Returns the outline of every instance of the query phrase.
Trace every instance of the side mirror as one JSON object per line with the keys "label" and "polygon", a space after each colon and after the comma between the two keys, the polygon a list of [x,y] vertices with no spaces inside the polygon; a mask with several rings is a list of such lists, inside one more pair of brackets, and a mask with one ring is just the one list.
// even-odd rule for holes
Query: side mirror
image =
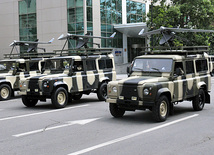
{"label": "side mirror", "polygon": [[127,67],[127,72],[128,78],[130,76],[131,72],[131,65],[130,65],[128,66]]}

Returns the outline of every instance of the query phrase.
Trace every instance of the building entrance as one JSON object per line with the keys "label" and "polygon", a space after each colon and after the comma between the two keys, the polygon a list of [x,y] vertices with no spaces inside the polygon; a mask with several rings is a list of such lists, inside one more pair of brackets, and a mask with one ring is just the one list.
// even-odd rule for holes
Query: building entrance
{"label": "building entrance", "polygon": [[142,51],[143,49],[141,48],[145,47],[145,38],[133,38],[129,37],[127,38],[128,48],[128,62],[132,62],[135,57],[143,54]]}

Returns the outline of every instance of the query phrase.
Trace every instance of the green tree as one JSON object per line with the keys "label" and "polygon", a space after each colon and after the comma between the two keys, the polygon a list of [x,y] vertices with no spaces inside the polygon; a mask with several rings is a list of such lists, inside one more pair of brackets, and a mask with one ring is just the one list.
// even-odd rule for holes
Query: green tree
{"label": "green tree", "polygon": [[[147,16],[148,16],[149,20],[147,21],[147,25],[150,31],[151,30],[160,28],[160,26],[171,27],[189,28],[200,29],[213,29],[214,25],[214,0],[171,0],[172,4],[168,6],[164,4],[165,0],[162,0],[160,4],[156,6],[150,7],[150,11]],[[208,41],[211,35],[210,34],[200,33],[182,33],[178,35],[181,37],[179,38],[188,38],[189,41],[181,41],[182,44],[189,45],[208,45]],[[156,0],[152,2],[155,4]]]}

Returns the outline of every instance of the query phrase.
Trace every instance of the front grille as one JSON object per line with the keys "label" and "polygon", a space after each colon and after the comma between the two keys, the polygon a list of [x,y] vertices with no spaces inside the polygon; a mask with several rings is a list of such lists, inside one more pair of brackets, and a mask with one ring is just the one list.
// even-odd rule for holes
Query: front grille
{"label": "front grille", "polygon": [[38,80],[30,80],[29,83],[29,89],[32,90],[38,89],[39,91],[39,84]]}
{"label": "front grille", "polygon": [[138,97],[138,94],[137,85],[123,85],[121,86],[120,87],[120,96],[124,96],[124,99],[127,100],[131,100],[131,98],[132,96],[137,97]]}

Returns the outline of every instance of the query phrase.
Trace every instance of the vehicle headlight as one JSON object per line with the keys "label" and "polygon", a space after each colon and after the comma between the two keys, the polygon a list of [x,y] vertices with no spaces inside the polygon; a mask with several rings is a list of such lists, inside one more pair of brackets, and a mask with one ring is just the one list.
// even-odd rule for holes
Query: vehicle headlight
{"label": "vehicle headlight", "polygon": [[48,82],[44,82],[43,85],[43,87],[48,88],[49,88],[49,83]]}
{"label": "vehicle headlight", "polygon": [[24,83],[23,81],[23,87],[26,87],[27,86],[26,82],[27,84],[26,80]]}
{"label": "vehicle headlight", "polygon": [[115,87],[112,87],[112,91],[116,93],[117,91],[117,87],[113,86]]}
{"label": "vehicle headlight", "polygon": [[20,88],[25,87],[27,86],[27,82],[25,81],[20,81]]}
{"label": "vehicle headlight", "polygon": [[144,95],[149,95],[149,90],[150,89],[146,88],[144,90]]}

